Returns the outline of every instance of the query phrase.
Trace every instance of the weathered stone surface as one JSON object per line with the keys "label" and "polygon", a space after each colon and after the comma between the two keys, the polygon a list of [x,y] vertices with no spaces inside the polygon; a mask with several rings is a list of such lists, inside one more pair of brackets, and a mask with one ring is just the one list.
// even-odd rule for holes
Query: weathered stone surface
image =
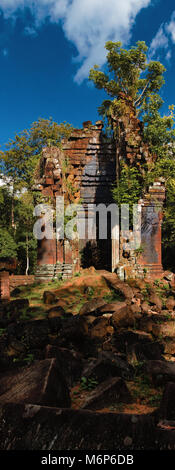
{"label": "weathered stone surface", "polygon": [[159,416],[163,419],[170,420],[174,420],[175,422],[175,383],[169,382],[166,386],[163,394],[160,406],[159,412]]}
{"label": "weathered stone surface", "polygon": [[54,306],[56,307],[52,307],[48,312],[47,318],[50,319],[56,318],[64,316],[65,312],[64,308],[60,306]]}
{"label": "weathered stone surface", "polygon": [[167,310],[172,311],[173,311],[173,310],[175,307],[175,299],[173,297],[169,297],[166,302],[166,306]]}
{"label": "weathered stone surface", "polygon": [[108,314],[112,313],[113,315],[114,313],[119,314],[125,312],[127,308],[127,303],[125,302],[116,301],[112,303],[106,303],[99,307],[98,311],[100,315]]}
{"label": "weathered stone surface", "polygon": [[115,339],[115,345],[118,351],[122,353],[126,354],[128,362],[132,364],[134,362],[138,361],[152,360],[161,359],[164,351],[163,346],[159,341],[153,341],[152,335],[143,331],[135,330],[136,331],[129,330],[131,331],[121,331],[119,335],[116,332]]}
{"label": "weathered stone surface", "polygon": [[89,332],[92,339],[100,340],[104,340],[106,337],[110,336],[114,333],[114,329],[109,323],[109,322],[108,318],[100,318],[94,322]]}
{"label": "weathered stone surface", "polygon": [[175,382],[175,364],[174,362],[155,360],[151,360],[146,363],[146,370],[148,374],[151,378],[154,384],[159,385],[163,384],[163,385],[168,382]]}
{"label": "weathered stone surface", "polygon": [[135,325],[136,319],[136,315],[134,315],[130,308],[130,306],[124,306],[120,308],[122,309],[116,309],[118,310],[114,313],[113,313],[111,321],[112,325],[116,328],[128,327],[132,327]]}
{"label": "weathered stone surface", "polygon": [[46,305],[52,304],[56,303],[57,299],[54,293],[50,291],[45,291],[43,295],[43,300]]}
{"label": "weathered stone surface", "polygon": [[110,274],[110,273],[108,274],[104,274],[104,277],[110,287],[116,292],[122,295],[123,297],[123,298],[131,300],[132,299],[134,294],[132,288],[127,284],[119,279],[115,273]]}
{"label": "weathered stone surface", "polygon": [[159,337],[159,336],[164,337],[166,337],[175,338],[175,321],[169,321],[159,324],[154,324],[152,328],[152,332],[154,336]]}
{"label": "weathered stone surface", "polygon": [[48,343],[48,339],[49,325],[47,320],[36,320],[32,321],[29,321],[17,323],[8,326],[7,330],[9,341],[16,339],[23,342],[22,343],[29,349],[27,350],[39,349],[43,349]]}
{"label": "weathered stone surface", "polygon": [[99,383],[100,383],[106,380],[107,378],[112,377],[121,377],[125,379],[130,378],[132,378],[131,377],[133,373],[133,368],[126,362],[120,358],[115,354],[111,354],[106,352],[99,357],[99,359],[93,359],[88,366],[87,365],[83,371],[83,376],[89,378],[94,378]]}
{"label": "weathered stone surface", "polygon": [[80,354],[73,350],[69,350],[65,348],[59,348],[56,346],[51,345],[47,345],[45,355],[46,358],[56,358],[59,369],[61,372],[64,379],[70,388],[71,387],[77,382],[77,380],[81,377],[83,366],[83,362],[82,357]]}
{"label": "weathered stone surface", "polygon": [[151,294],[151,297],[150,295],[149,300],[150,304],[156,306],[159,311],[163,310],[162,309],[163,304],[162,301],[158,295],[154,293],[155,294]]}
{"label": "weathered stone surface", "polygon": [[141,305],[141,307],[142,313],[147,314],[148,314],[148,313],[150,310],[150,306],[147,301],[144,301]]}
{"label": "weathered stone surface", "polygon": [[165,355],[166,354],[175,355],[175,340],[172,338],[166,337],[168,338],[165,338],[163,342],[162,341],[164,348]]}
{"label": "weathered stone surface", "polygon": [[[125,95],[121,94],[120,98],[127,111],[118,118],[113,116],[114,124],[119,131],[116,138],[104,143],[101,124],[97,123],[84,128],[73,130],[69,138],[62,140],[62,149],[55,147],[44,148],[40,162],[40,176],[36,182],[36,188],[42,192],[42,196],[49,197],[55,202],[55,196],[64,194],[67,202],[78,202],[81,198],[85,207],[89,204],[96,204],[103,203],[108,204],[112,203],[111,189],[116,180],[117,168],[117,160],[127,161],[129,165],[136,164],[143,176],[144,163],[152,162],[154,158],[150,153],[148,147],[143,138],[143,126],[136,116],[132,104]],[[162,207],[165,196],[165,189],[162,182],[155,182],[149,190],[149,198],[145,197],[142,203],[142,211],[144,215],[144,223],[142,223],[142,244],[145,248],[141,261],[139,263],[133,252],[128,258],[121,247],[120,254],[121,263],[119,273],[122,279],[130,277],[144,276],[144,266],[155,276],[162,275],[161,254],[161,229]],[[53,242],[53,247],[49,242],[45,253],[38,257],[39,266],[53,264],[54,271],[58,261],[63,266],[67,263],[71,265],[74,273],[81,265],[80,250],[83,255],[83,267],[93,265],[98,269],[116,270],[118,265],[116,254],[118,246],[114,240],[109,245],[109,240],[104,240],[101,244],[96,238],[95,243],[95,256],[92,250],[86,250],[91,243],[85,236],[83,251],[77,246],[72,248],[72,244],[68,243],[68,248],[65,252],[64,261],[62,254],[60,260],[60,251],[56,246],[56,241]],[[114,289],[128,299],[132,299],[132,288],[117,284],[115,272],[108,279]],[[67,168],[67,182],[71,184],[73,191],[63,185],[63,163],[68,156],[69,164]],[[119,244],[122,248],[122,236]],[[60,242],[59,248],[63,248]]]}
{"label": "weathered stone surface", "polygon": [[81,317],[77,316],[78,317],[73,317],[64,321],[62,325],[62,329],[60,330],[60,334],[58,340],[56,340],[56,342],[59,346],[66,347],[73,347],[70,345],[74,345],[77,347],[81,350],[84,346],[84,343],[88,335],[88,324],[85,317]]}
{"label": "weathered stone surface", "polygon": [[141,314],[141,309],[140,305],[139,305],[135,303],[131,305],[130,304],[130,308],[129,306],[131,313],[132,311],[133,315],[137,315],[137,318],[139,318],[139,317],[138,315]]}
{"label": "weathered stone surface", "polygon": [[92,325],[96,320],[96,317],[92,315],[88,315],[86,316],[86,320],[88,324],[88,325]]}
{"label": "weathered stone surface", "polygon": [[80,310],[80,315],[90,315],[88,314],[93,313],[93,315],[97,314],[97,310],[98,310],[106,304],[106,303],[103,299],[99,298],[94,298],[94,299],[89,301],[84,304]]}
{"label": "weathered stone surface", "polygon": [[70,407],[70,400],[69,391],[62,375],[59,370],[55,359],[45,359],[47,360],[35,362],[32,366],[13,372],[5,374],[0,377],[0,404],[11,402],[14,403],[22,403],[41,404],[47,406],[53,406]]}
{"label": "weathered stone surface", "polygon": [[64,309],[62,307],[58,306],[57,307],[50,309],[47,316],[50,330],[55,333],[59,332],[62,327],[62,321],[64,317],[65,313]]}
{"label": "weathered stone surface", "polygon": [[123,352],[125,352],[127,347],[130,345],[140,342],[141,344],[146,342],[150,343],[152,340],[152,335],[142,330],[134,330],[130,329],[128,330],[122,329],[119,334],[117,332],[115,336],[116,340],[116,344],[120,345],[122,349],[120,350]]}
{"label": "weathered stone surface", "polygon": [[82,407],[83,409],[87,409],[96,410],[100,409],[114,405],[118,403],[131,403],[132,401],[130,393],[123,379],[116,377],[114,377],[107,380],[101,384],[92,391],[89,396],[86,400]]}
{"label": "weathered stone surface", "polygon": [[114,413],[100,413],[87,410],[79,410],[52,408],[30,405],[17,405],[10,404],[2,407],[0,425],[1,441],[0,446],[1,450],[42,450],[49,449],[59,451],[71,449],[92,450],[115,450],[120,451],[124,449],[129,451],[134,450],[166,450],[175,449],[175,431],[170,431],[162,430],[156,427],[153,416],[149,415],[118,414]]}
{"label": "weathered stone surface", "polygon": [[[166,315],[162,314],[158,314],[157,312],[152,313],[152,314],[145,316],[139,319],[139,329],[149,333],[153,333],[154,326],[155,327],[159,326],[169,323],[169,320]],[[158,334],[159,336],[159,333]]]}

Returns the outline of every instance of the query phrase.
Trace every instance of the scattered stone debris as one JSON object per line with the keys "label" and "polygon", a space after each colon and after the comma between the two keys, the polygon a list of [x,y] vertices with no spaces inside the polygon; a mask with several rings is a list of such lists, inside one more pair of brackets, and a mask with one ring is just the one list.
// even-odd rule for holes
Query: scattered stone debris
{"label": "scattered stone debris", "polygon": [[[174,320],[175,309],[174,292],[168,280],[168,289],[163,279],[155,281],[131,280],[124,284],[115,274],[87,269],[78,277],[56,284],[47,290],[39,285],[30,288],[33,293],[34,303],[30,294],[30,304],[24,287],[19,290],[13,301],[0,305],[0,403],[1,411],[0,430],[2,434],[1,449],[41,449],[53,442],[53,449],[74,448],[110,448],[107,432],[113,436],[110,446],[116,445],[120,448],[139,449],[175,449],[174,410],[171,404],[174,391],[175,375]],[[49,303],[44,303],[43,292],[49,292]],[[32,438],[32,428],[41,430]],[[60,436],[58,429],[59,425],[63,431]],[[92,447],[92,435],[94,442]]]}

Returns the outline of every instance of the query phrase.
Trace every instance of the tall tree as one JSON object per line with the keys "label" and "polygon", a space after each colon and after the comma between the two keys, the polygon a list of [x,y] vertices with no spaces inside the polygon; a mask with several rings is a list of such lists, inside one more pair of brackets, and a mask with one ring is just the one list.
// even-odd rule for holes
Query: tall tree
{"label": "tall tree", "polygon": [[[48,146],[61,146],[61,139],[69,137],[73,129],[71,125],[65,122],[60,124],[55,123],[52,119],[40,119],[31,125],[30,129],[25,130],[18,135],[16,135],[14,139],[7,143],[5,151],[0,151],[0,172],[5,182],[4,186],[0,190],[0,228],[9,232],[16,247],[14,251],[18,256],[18,266],[19,272],[26,273],[33,272],[36,260],[36,241],[33,236],[33,225],[34,221],[33,214],[34,205],[36,201],[36,194],[32,189],[33,180],[37,164],[40,158],[43,147]],[[7,255],[8,257],[8,250],[6,250]]]}
{"label": "tall tree", "polygon": [[132,47],[128,50],[122,48],[121,42],[116,42],[108,41],[105,47],[107,51],[107,72],[100,71],[98,65],[95,65],[90,71],[89,78],[95,85],[98,89],[102,89],[113,99],[108,99],[103,101],[102,105],[99,109],[101,114],[106,117],[111,121],[111,116],[121,111],[120,109],[121,105],[120,96],[121,92],[132,99],[132,103],[138,113],[143,110],[143,104],[145,100],[149,100],[150,96],[158,92],[164,83],[163,73],[166,71],[164,67],[159,61],[152,61],[148,62],[146,53],[148,49],[144,41],[138,41],[135,46]]}
{"label": "tall tree", "polygon": [[[90,71],[89,78],[98,89],[102,89],[107,93],[108,97],[103,102],[99,109],[100,114],[106,119],[108,128],[115,132],[115,126],[117,121],[113,118],[125,114],[125,109],[124,96],[131,101],[136,116],[140,115],[144,123],[144,140],[149,144],[150,150],[156,157],[152,163],[152,167],[147,168],[146,178],[141,180],[136,168],[126,168],[121,165],[120,178],[116,187],[113,192],[116,203],[128,202],[129,204],[134,203],[141,193],[155,178],[160,177],[164,179],[166,186],[166,205],[164,211],[163,234],[163,246],[165,266],[175,269],[175,214],[174,210],[175,198],[175,135],[174,122],[175,118],[173,105],[169,106],[169,112],[167,116],[161,114],[161,108],[163,101],[159,93],[164,81],[163,75],[165,71],[164,67],[160,62],[154,61],[149,61],[147,57],[147,47],[145,42],[138,41],[135,46],[131,47],[129,50],[123,49],[120,42],[106,42],[107,58],[106,72],[101,71],[97,65]],[[126,192],[126,186],[129,181],[129,190]]]}
{"label": "tall tree", "polygon": [[41,154],[42,148],[46,146],[57,145],[55,146],[61,145],[61,139],[70,135],[72,131],[72,126],[67,123],[56,124],[52,119],[40,119],[31,125],[30,129],[25,130],[14,137],[16,138],[9,141],[6,146],[6,150],[0,153],[0,170],[3,176],[6,177],[7,184],[11,187],[12,191],[11,223],[15,229],[14,210],[14,200],[16,192],[21,190],[23,188],[27,188],[30,190],[33,181],[34,171]]}

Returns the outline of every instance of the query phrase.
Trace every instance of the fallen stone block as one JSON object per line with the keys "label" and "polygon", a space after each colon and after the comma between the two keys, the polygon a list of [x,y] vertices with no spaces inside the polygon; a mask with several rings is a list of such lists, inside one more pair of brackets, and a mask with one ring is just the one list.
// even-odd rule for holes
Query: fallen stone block
{"label": "fallen stone block", "polygon": [[174,420],[175,422],[175,383],[169,382],[166,386],[163,394],[159,410],[159,417],[165,420]]}
{"label": "fallen stone block", "polygon": [[[153,416],[149,415],[118,414],[114,413],[99,413],[94,411],[53,408],[24,404],[20,405],[14,404],[9,404],[4,406],[0,410],[0,433],[1,437],[0,446],[0,450],[50,450],[54,451],[74,449],[79,450],[123,450],[137,450],[160,449],[160,445],[156,435],[157,429],[156,429]],[[175,439],[171,438],[169,432],[169,437],[168,441],[164,447],[168,449],[169,442],[171,442],[171,449],[175,448]]]}
{"label": "fallen stone block", "polygon": [[173,297],[169,297],[166,302],[166,306],[167,310],[172,311],[173,311],[173,310],[175,307],[175,299]]}
{"label": "fallen stone block", "polygon": [[110,353],[105,352],[107,353],[103,353],[102,357],[95,359],[90,362],[88,366],[86,366],[83,372],[83,376],[87,378],[91,378],[95,379],[98,383],[100,383],[106,380],[107,378],[112,377],[121,377],[125,379],[128,379],[132,377],[133,369],[129,364],[120,358],[113,354],[111,356]]}
{"label": "fallen stone block", "polygon": [[121,309],[117,307],[116,311],[113,314],[111,320],[112,325],[117,329],[120,328],[131,327],[135,326],[136,319],[140,317],[140,316],[138,313],[134,314],[131,309],[129,305],[121,307]]}
{"label": "fallen stone block", "polygon": [[175,362],[156,360],[151,360],[146,363],[146,371],[147,373],[150,377],[155,385],[163,385],[168,382],[175,382]]}
{"label": "fallen stone block", "polygon": [[168,321],[161,324],[157,324],[153,325],[152,330],[153,335],[156,337],[164,337],[175,338],[175,321]]}
{"label": "fallen stone block", "polygon": [[47,359],[45,360],[35,362],[32,366],[21,369],[18,371],[14,371],[0,376],[0,404],[12,402],[13,403],[30,403],[50,406],[69,407],[71,403],[70,398],[69,391],[65,381],[57,365],[56,359]]}
{"label": "fallen stone block", "polygon": [[9,342],[16,339],[22,342],[29,350],[38,349],[42,349],[48,344],[48,340],[49,326],[48,320],[42,319],[44,320],[38,320],[26,321],[18,323],[13,324],[8,326],[7,331]]}
{"label": "fallen stone block", "polygon": [[114,332],[114,328],[109,324],[109,320],[110,319],[101,317],[97,319],[96,320],[92,326],[89,333],[91,338],[98,341],[99,340],[103,340],[107,337],[110,337]]}
{"label": "fallen stone block", "polygon": [[130,300],[132,299],[134,294],[132,288],[127,284],[119,279],[115,273],[106,273],[108,274],[104,274],[104,278],[109,286],[110,286],[110,288],[114,289],[116,293],[120,294],[124,298]]}
{"label": "fallen stone block", "polygon": [[[93,313],[93,315],[97,314],[97,312],[100,308],[106,304],[106,303],[103,299],[99,298],[94,298],[94,299],[87,302],[82,306],[79,313],[81,314],[79,315],[88,315],[92,313]],[[100,315],[100,312],[99,313]]]}
{"label": "fallen stone block", "polygon": [[71,387],[80,379],[82,372],[83,367],[83,363],[82,356],[77,352],[73,350],[69,350],[65,348],[59,348],[55,346],[49,344],[46,348],[46,358],[56,358],[59,365],[59,369],[61,373],[69,387]]}
{"label": "fallen stone block", "polygon": [[154,293],[150,295],[149,298],[149,303],[157,308],[158,311],[161,311],[163,306],[163,303],[160,297],[155,293]]}
{"label": "fallen stone block", "polygon": [[107,380],[101,384],[92,391],[89,396],[86,400],[82,407],[84,409],[98,410],[107,407],[109,407],[118,403],[131,403],[132,399],[129,391],[123,379],[116,377],[114,377]]}
{"label": "fallen stone block", "polygon": [[57,298],[56,296],[53,292],[49,291],[45,291],[43,294],[43,298],[44,304],[48,305],[53,304],[57,302]]}

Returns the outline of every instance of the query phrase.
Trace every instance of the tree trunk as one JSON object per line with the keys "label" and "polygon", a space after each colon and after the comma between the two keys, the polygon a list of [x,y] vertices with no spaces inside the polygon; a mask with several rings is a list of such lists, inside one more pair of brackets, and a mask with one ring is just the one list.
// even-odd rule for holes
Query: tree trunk
{"label": "tree trunk", "polygon": [[28,275],[29,269],[29,243],[28,234],[26,234],[26,275]]}
{"label": "tree trunk", "polygon": [[14,230],[15,228],[14,213],[14,190],[13,188],[12,194],[12,198],[11,213],[11,225]]}

